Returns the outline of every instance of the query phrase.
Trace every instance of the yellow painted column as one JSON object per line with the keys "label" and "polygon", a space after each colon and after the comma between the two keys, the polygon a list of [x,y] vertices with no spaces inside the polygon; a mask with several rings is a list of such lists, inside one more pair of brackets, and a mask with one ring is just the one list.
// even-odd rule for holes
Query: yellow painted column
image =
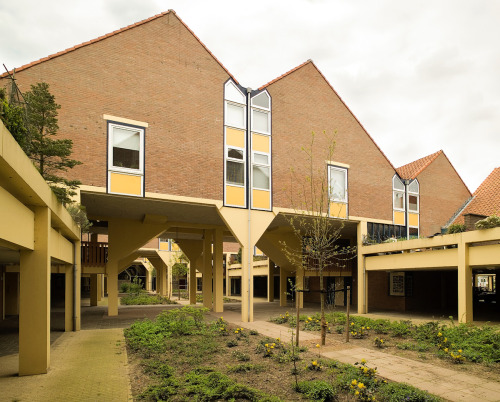
{"label": "yellow painted column", "polygon": [[230,275],[229,262],[230,258],[228,257],[227,256],[226,263],[226,297],[230,297],[231,295],[231,279]]}
{"label": "yellow painted column", "polygon": [[162,293],[162,288],[161,290],[162,284],[162,280],[161,276],[162,276],[161,264],[159,263],[153,263],[153,260],[151,260],[151,261],[155,267],[156,271],[156,293],[159,295],[163,294]]}
{"label": "yellow painted column", "polygon": [[145,287],[146,291],[151,291],[152,287],[152,277],[151,273],[147,268],[146,271],[146,280]]}
{"label": "yellow painted column", "polygon": [[216,229],[214,232],[214,265],[213,263],[214,271],[214,287],[214,312],[223,312],[223,248],[223,236],[222,229]]}
{"label": "yellow painted column", "polygon": [[203,251],[203,282],[203,306],[207,308],[212,309],[212,230],[204,230]]}
{"label": "yellow painted column", "polygon": [[[242,260],[241,267],[242,276],[241,277],[241,300],[242,298],[241,308],[242,322],[253,322],[253,245],[246,244],[248,245],[242,245],[241,260]],[[252,257],[249,263],[249,253]]]}
{"label": "yellow painted column", "polygon": [[90,306],[97,306],[98,298],[98,279],[97,274],[90,274]]}
{"label": "yellow painted column", "polygon": [[287,305],[287,271],[284,270],[283,267],[280,267],[280,306],[282,307],[286,307]]}
{"label": "yellow painted column", "polygon": [[268,297],[268,302],[274,302],[274,272],[275,266],[274,262],[269,259],[268,270],[268,289],[267,293]]}
{"label": "yellow painted column", "polygon": [[102,299],[102,274],[97,274],[97,301],[101,301]]}
{"label": "yellow painted column", "polygon": [[464,323],[473,322],[473,295],[472,273],[469,264],[469,244],[462,241],[458,243],[458,318],[459,322]]}
{"label": "yellow painted column", "polygon": [[170,299],[174,298],[173,297],[173,283],[172,268],[173,267],[166,264],[164,264],[165,266],[167,281],[166,297],[167,297]]}
{"label": "yellow painted column", "polygon": [[73,331],[73,294],[74,290],[73,279],[73,266],[68,263],[65,267],[65,332]]}
{"label": "yellow painted column", "polygon": [[[296,271],[296,280],[295,284],[297,290],[303,290],[304,288],[304,270],[302,269]],[[303,294],[300,292],[296,292],[295,296],[296,300],[296,303],[299,302],[299,308],[303,308]]]}
{"label": "yellow painted column", "polygon": [[195,265],[197,265],[193,262],[190,262],[189,273],[189,302],[191,305],[195,305],[196,303],[197,284],[196,269]]}
{"label": "yellow painted column", "polygon": [[118,314],[119,297],[118,296],[118,261],[109,259],[106,265],[107,275],[108,273],[107,279],[108,301],[108,316],[117,316]]}
{"label": "yellow painted column", "polygon": [[20,305],[19,328],[19,375],[29,375],[46,373],[50,364],[50,275],[51,271],[49,250],[50,250],[51,213],[48,207],[35,207],[34,214],[34,251],[20,251]]}
{"label": "yellow painted column", "polygon": [[74,246],[75,254],[74,258],[76,263],[76,283],[75,287],[76,291],[75,295],[76,313],[75,318],[74,316],[75,325],[73,329],[75,331],[81,331],[81,277],[82,273],[81,262],[81,240],[75,242],[75,248]]}
{"label": "yellow painted column", "polygon": [[368,275],[365,269],[365,257],[361,253],[363,237],[367,235],[367,222],[362,221],[357,224],[357,277],[358,307],[358,314],[366,314],[368,311]]}
{"label": "yellow painted column", "polygon": [[161,262],[161,295],[165,297],[169,297],[168,293],[168,270],[167,272],[168,267],[166,265],[162,260]]}
{"label": "yellow painted column", "polygon": [[5,280],[5,315],[19,315],[19,288],[20,274],[16,272],[4,272]]}

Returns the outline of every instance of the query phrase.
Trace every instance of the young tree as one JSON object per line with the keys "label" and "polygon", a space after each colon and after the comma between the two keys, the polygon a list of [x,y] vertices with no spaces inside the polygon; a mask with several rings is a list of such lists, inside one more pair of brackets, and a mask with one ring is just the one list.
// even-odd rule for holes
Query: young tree
{"label": "young tree", "polygon": [[25,112],[24,108],[22,106],[13,104],[8,101],[7,93],[4,88],[0,88],[0,119],[15,139],[24,150],[28,143],[27,136],[27,131],[24,118]]}
{"label": "young tree", "polygon": [[[293,233],[302,247],[298,249],[282,242],[283,251],[291,264],[298,270],[314,270],[318,272],[320,285],[321,321],[321,344],[325,345],[326,334],[325,305],[324,270],[333,266],[341,270],[345,267],[345,262],[355,256],[355,247],[347,247],[338,243],[345,223],[340,219],[335,219],[329,215],[330,197],[333,183],[328,183],[328,173],[326,167],[321,164],[321,168],[315,168],[315,152],[318,147],[315,143],[316,136],[313,131],[309,147],[301,147],[305,157],[305,164],[298,169],[291,169],[291,179],[296,188],[290,188],[290,199],[294,209],[294,213],[285,215]],[[332,161],[335,147],[334,138],[323,132],[328,145],[325,150],[321,149],[325,153],[320,156],[320,160]],[[300,176],[298,172],[307,172],[304,176]]]}
{"label": "young tree", "polygon": [[181,295],[180,282],[180,278],[186,276],[188,272],[187,262],[189,261],[187,257],[184,253],[181,253],[181,254],[175,257],[176,261],[172,267],[172,274],[175,278],[176,277],[178,289],[178,297],[180,301]]}
{"label": "young tree", "polygon": [[49,91],[49,84],[42,82],[31,86],[31,90],[25,94],[27,105],[27,129],[29,133],[29,143],[25,147],[25,151],[43,177],[63,204],[71,203],[71,196],[76,194],[74,190],[82,183],[77,180],[70,180],[58,174],[82,163],[70,158],[72,151],[72,139],[54,139],[58,129],[57,111],[61,106],[55,102],[55,98]]}

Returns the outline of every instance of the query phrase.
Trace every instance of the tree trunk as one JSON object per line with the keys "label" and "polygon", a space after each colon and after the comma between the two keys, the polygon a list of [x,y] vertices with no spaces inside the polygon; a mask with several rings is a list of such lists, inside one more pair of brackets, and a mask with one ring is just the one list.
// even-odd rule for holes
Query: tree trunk
{"label": "tree trunk", "polygon": [[325,295],[323,287],[323,272],[321,268],[320,270],[320,292],[321,314],[321,345],[325,346],[326,340],[326,329],[325,310],[324,306],[325,304]]}

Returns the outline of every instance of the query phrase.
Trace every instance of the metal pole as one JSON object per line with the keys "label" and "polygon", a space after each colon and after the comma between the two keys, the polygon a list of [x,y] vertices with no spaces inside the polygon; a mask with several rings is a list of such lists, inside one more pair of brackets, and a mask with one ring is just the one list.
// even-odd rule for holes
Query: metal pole
{"label": "metal pole", "polygon": [[350,322],[349,324],[350,318],[350,286],[347,286],[347,300],[346,319],[346,342],[349,342]]}

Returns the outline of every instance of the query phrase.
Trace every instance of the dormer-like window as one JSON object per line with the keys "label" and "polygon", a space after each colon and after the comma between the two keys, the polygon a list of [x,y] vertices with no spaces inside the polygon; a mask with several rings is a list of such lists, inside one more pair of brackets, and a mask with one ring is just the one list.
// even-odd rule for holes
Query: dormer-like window
{"label": "dormer-like window", "polygon": [[394,210],[399,210],[404,211],[405,209],[405,188],[404,184],[399,177],[395,175],[393,178],[393,206]]}

